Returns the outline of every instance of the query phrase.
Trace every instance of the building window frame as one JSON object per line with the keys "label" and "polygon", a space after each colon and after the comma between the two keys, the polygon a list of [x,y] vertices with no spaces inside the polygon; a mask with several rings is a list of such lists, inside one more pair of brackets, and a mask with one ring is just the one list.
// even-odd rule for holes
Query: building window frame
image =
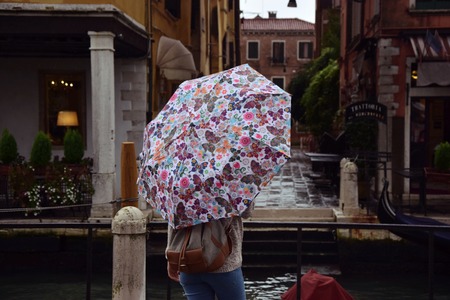
{"label": "building window frame", "polygon": [[[285,89],[286,81],[286,77],[284,76],[271,76],[271,81],[280,87],[280,88]],[[281,85],[280,83],[281,81]]]}
{"label": "building window frame", "polygon": [[286,42],[283,40],[274,40],[272,41],[271,54],[271,63],[273,64],[284,65],[286,62]]}
{"label": "building window frame", "polygon": [[346,40],[347,45],[351,45],[356,43],[361,38],[362,26],[363,7],[362,3],[352,0],[347,3],[347,41]]}
{"label": "building window frame", "polygon": [[435,10],[446,9],[450,9],[450,1],[436,0],[426,0],[428,1],[420,0],[411,0],[411,7],[415,7],[415,9],[424,10]]}
{"label": "building window frame", "polygon": [[165,1],[164,6],[165,4],[165,10],[169,12],[174,18],[179,19],[180,19],[181,15],[181,0],[172,0],[170,1]]}
{"label": "building window frame", "polygon": [[314,46],[312,41],[308,40],[299,40],[297,43],[297,60],[313,59]]}
{"label": "building window frame", "polygon": [[248,40],[247,43],[247,60],[259,60],[260,58],[260,41],[256,40]]}
{"label": "building window frame", "polygon": [[86,95],[86,73],[78,71],[57,71],[52,70],[48,71],[39,71],[39,88],[40,92],[39,103],[39,129],[48,134],[52,142],[52,146],[56,149],[62,149],[64,137],[67,127],[57,126],[58,113],[61,111],[75,111],[78,119],[78,126],[72,127],[79,131],[83,137],[86,146],[86,116],[87,112]]}

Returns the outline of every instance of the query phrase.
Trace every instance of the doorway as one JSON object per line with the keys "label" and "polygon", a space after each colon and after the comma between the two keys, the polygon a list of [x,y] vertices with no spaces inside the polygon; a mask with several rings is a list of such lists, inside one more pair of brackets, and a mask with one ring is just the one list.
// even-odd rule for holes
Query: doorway
{"label": "doorway", "polygon": [[443,141],[450,141],[450,118],[443,117],[450,114],[450,97],[421,97],[419,98],[412,98],[411,103],[411,126],[410,149],[411,153],[410,160],[410,164],[411,168],[420,168],[433,166],[434,152],[436,146]]}

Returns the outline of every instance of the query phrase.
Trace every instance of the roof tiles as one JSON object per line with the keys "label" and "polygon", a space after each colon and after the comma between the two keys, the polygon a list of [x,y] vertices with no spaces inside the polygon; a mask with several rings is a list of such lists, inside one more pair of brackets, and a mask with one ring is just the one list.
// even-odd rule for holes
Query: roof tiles
{"label": "roof tiles", "polygon": [[295,18],[279,18],[281,19],[273,18],[265,18],[257,17],[253,19],[242,19],[241,29],[245,31],[314,31],[314,24],[306,21]]}

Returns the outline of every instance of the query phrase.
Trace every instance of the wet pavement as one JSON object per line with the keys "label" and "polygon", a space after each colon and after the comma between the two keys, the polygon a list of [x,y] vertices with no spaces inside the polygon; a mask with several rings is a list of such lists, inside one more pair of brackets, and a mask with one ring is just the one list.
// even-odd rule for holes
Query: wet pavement
{"label": "wet pavement", "polygon": [[330,181],[321,177],[317,173],[313,172],[310,160],[299,147],[292,147],[291,152],[292,157],[289,162],[283,166],[280,174],[274,177],[269,185],[263,188],[259,195],[255,199],[255,208],[281,208],[285,209],[318,208],[337,208],[339,204],[339,200],[336,187],[331,184]]}

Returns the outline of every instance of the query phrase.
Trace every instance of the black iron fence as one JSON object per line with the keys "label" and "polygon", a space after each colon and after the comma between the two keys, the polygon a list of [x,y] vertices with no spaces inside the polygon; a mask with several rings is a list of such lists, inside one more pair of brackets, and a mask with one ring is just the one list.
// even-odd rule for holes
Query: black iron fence
{"label": "black iron fence", "polygon": [[[383,231],[384,230],[393,231],[397,231],[427,232],[429,237],[427,247],[428,283],[428,299],[433,300],[434,298],[435,257],[437,249],[435,249],[434,237],[437,232],[450,232],[450,226],[420,225],[395,225],[383,224],[361,223],[310,222],[283,222],[261,221],[249,221],[244,224],[246,229],[258,228],[259,230],[290,229],[297,230],[297,282],[301,280],[302,254],[302,234],[305,229],[354,230]],[[0,230],[15,229],[55,229],[59,228],[86,229],[85,237],[87,241],[86,254],[86,299],[91,299],[91,288],[92,268],[93,246],[92,248],[93,231],[102,228],[111,228],[111,223],[85,222],[66,222],[62,223],[46,222],[39,220],[35,222],[17,223],[19,222],[10,222],[3,220],[0,224]],[[167,228],[167,223],[163,221],[159,222],[150,222],[148,225],[148,230],[163,230]],[[297,295],[300,295],[301,289],[301,285],[297,283]],[[170,290],[167,294],[170,300]]]}

